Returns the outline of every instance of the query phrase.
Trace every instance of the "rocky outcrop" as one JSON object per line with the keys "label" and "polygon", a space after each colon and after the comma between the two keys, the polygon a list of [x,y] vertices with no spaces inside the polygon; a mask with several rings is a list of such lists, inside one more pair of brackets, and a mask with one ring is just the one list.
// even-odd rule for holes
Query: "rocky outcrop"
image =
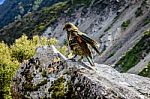
{"label": "rocky outcrop", "polygon": [[150,79],[148,78],[142,77],[132,74],[124,73],[120,73],[108,65],[100,64],[95,63],[96,67],[92,67],[86,62],[77,62],[69,60],[64,56],[57,51],[54,46],[49,47],[47,46],[43,46],[45,47],[40,47],[36,49],[36,54],[33,58],[28,61],[23,62],[13,79],[12,88],[12,93],[13,99],[22,99],[26,98],[39,99],[74,99],[149,99],[150,97]]}

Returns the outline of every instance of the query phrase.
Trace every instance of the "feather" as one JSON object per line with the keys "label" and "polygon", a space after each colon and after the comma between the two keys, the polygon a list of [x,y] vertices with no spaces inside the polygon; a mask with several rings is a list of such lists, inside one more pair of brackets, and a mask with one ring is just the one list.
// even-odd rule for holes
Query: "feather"
{"label": "feather", "polygon": [[78,34],[82,39],[83,40],[91,46],[92,46],[93,49],[100,55],[101,55],[101,53],[98,49],[97,47],[99,46],[97,42],[92,39],[85,34],[81,32],[78,32]]}

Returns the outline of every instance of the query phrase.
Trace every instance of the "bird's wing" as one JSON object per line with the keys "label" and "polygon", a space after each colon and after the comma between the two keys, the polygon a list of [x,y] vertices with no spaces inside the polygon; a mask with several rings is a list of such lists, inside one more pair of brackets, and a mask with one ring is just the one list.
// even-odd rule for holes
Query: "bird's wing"
{"label": "bird's wing", "polygon": [[82,39],[83,40],[91,46],[92,46],[93,49],[100,55],[101,55],[101,53],[98,49],[97,46],[98,48],[98,43],[89,37],[85,34],[81,32],[78,32],[78,34]]}

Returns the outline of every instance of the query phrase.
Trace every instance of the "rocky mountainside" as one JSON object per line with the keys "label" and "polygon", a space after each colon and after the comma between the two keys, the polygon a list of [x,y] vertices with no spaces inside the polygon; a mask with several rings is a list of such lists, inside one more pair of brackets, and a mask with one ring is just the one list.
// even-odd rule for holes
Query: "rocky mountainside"
{"label": "rocky mountainside", "polygon": [[15,39],[20,37],[22,34],[26,34],[32,40],[33,35],[37,35],[44,36],[48,38],[56,37],[59,41],[60,45],[64,45],[66,42],[66,34],[62,28],[66,22],[71,22],[77,25],[81,31],[86,33],[92,38],[96,40],[101,45],[99,49],[102,53],[101,58],[94,53],[93,52],[94,61],[97,63],[112,66],[116,69],[121,72],[128,72],[138,74],[143,76],[150,77],[150,70],[149,66],[150,62],[149,56],[150,42],[150,0],[79,0],[81,1],[73,0],[63,0],[52,5],[48,5],[49,1],[45,0],[45,3],[39,3],[44,6],[38,6],[39,8],[37,10],[29,12],[8,25],[0,29],[0,40],[10,44],[14,43]]}
{"label": "rocky mountainside", "polygon": [[101,64],[94,64],[97,66],[93,67],[90,67],[88,63],[73,62],[68,60],[60,53],[56,50],[54,46],[45,46],[37,48],[36,53],[34,57],[28,61],[26,61],[21,65],[13,79],[12,89],[12,93],[13,99],[26,99],[30,98],[35,99],[70,99],[149,99],[150,97],[150,79],[148,78],[142,77],[132,74],[124,73],[120,73],[114,69],[110,66]]}
{"label": "rocky mountainside", "polygon": [[50,6],[55,3],[59,1],[62,1],[60,0],[5,0],[5,2],[1,5],[0,6],[0,13],[1,11],[0,18],[0,28],[2,28],[4,26],[8,25],[9,23],[19,19],[26,14],[30,12],[33,12],[39,10],[44,7]]}
{"label": "rocky mountainside", "polygon": [[[30,98],[37,99],[37,97],[41,98],[60,99],[83,99],[92,98],[101,99],[150,99],[150,79],[147,77],[150,77],[150,6],[150,0],[12,0],[6,0],[3,5],[0,5],[0,16],[0,84],[0,97],[2,98],[11,99],[11,94],[14,99],[23,99]],[[88,63],[83,59],[84,62],[76,62],[70,61],[65,56],[71,55],[67,50],[66,34],[63,28],[66,22],[73,22],[80,30],[101,44],[99,50],[103,53],[99,57],[93,50],[93,59],[95,63],[96,67],[90,67]],[[56,45],[58,49],[65,55],[60,54],[54,47],[45,46],[38,47],[44,45],[52,45],[50,44]],[[12,78],[16,71],[16,75]],[[23,62],[21,66],[18,65]],[[36,54],[34,53],[36,48]]]}
{"label": "rocky mountainside", "polygon": [[[95,62],[100,63],[102,63],[110,65],[115,65],[116,69],[122,72],[126,72],[127,71],[131,68],[135,66],[135,70],[137,69],[138,71],[136,74],[140,73],[146,66],[147,69],[148,64],[150,61],[148,58],[141,67],[143,67],[139,70],[136,66],[139,62],[143,60],[144,62],[144,58],[145,56],[146,58],[149,53],[149,47],[150,49],[149,40],[149,36],[148,34],[145,38],[144,34],[145,32],[149,34],[150,24],[150,1],[148,0],[121,0],[123,1],[117,0],[86,0],[91,2],[88,2],[88,6],[87,7],[87,2],[81,2],[81,4],[75,5],[77,3],[75,2],[72,4],[76,6],[73,8],[68,9],[64,12],[67,14],[69,13],[72,15],[68,16],[70,15],[61,16],[58,20],[54,22],[54,25],[49,26],[46,30],[42,35],[48,37],[54,37],[58,38],[60,42],[64,42],[66,37],[67,36],[63,34],[62,28],[65,23],[66,22],[70,21],[77,25],[81,31],[85,32],[86,33],[101,44],[101,46],[99,50],[103,52],[103,53],[100,59],[98,56],[94,56],[95,58]],[[130,53],[135,52],[132,54],[125,54],[131,49]],[[139,46],[146,46],[142,48],[141,47],[141,50]],[[137,50],[138,51],[134,52],[135,48],[135,46]],[[122,58],[123,56],[127,56],[126,58]],[[129,73],[133,73],[135,72],[131,72]],[[143,40],[146,39],[148,40]],[[125,65],[120,65],[123,64]]]}

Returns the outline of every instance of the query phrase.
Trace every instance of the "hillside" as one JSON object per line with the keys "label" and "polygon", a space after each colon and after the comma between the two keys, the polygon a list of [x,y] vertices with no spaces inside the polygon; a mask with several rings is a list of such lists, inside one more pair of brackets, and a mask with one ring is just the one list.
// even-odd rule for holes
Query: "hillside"
{"label": "hillside", "polygon": [[[94,74],[94,78],[98,79],[97,76],[105,80],[104,82],[100,80],[95,80],[102,83],[103,83],[105,88],[113,87],[114,81],[116,86],[121,84],[116,81],[122,79],[123,79],[124,84],[116,90],[120,90],[119,88],[125,88],[124,92],[125,91],[129,90],[134,93],[135,97],[137,95],[142,99],[140,95],[141,95],[147,98],[147,88],[145,94],[142,87],[142,92],[139,92],[140,85],[141,86],[145,86],[140,84],[136,86],[134,80],[138,80],[140,82],[143,80],[149,82],[150,72],[150,6],[150,0],[28,0],[29,2],[26,0],[6,0],[3,5],[0,5],[0,11],[3,12],[0,16],[0,58],[0,83],[2,83],[0,86],[0,93],[2,93],[2,97],[11,97],[10,88],[11,88],[10,84],[13,76],[16,72],[18,70],[22,69],[29,72],[28,64],[22,66],[28,67],[26,68],[20,67],[19,64],[32,58],[35,54],[37,47],[42,46],[48,46],[54,44],[61,53],[69,57],[68,49],[66,45],[66,32],[62,30],[66,22],[72,22],[78,27],[80,31],[84,32],[90,37],[97,41],[100,45],[99,49],[103,55],[99,56],[92,50],[94,63],[98,65],[96,67],[98,73]],[[116,76],[114,72],[118,75],[113,81],[107,77],[106,78],[107,71],[100,71],[104,65],[109,71],[110,75]],[[34,81],[32,77],[25,74],[21,76],[22,74],[17,72],[17,77],[23,77],[28,78],[25,80]],[[30,89],[29,86],[20,85],[27,88],[23,92],[21,88],[19,91],[24,93],[25,96],[31,96],[27,94]],[[43,90],[44,87],[39,87],[41,84],[37,84],[35,80],[35,85],[39,85],[35,88],[32,84],[31,90],[37,91],[38,89]],[[40,74],[37,76],[45,75],[45,70],[42,74],[35,70],[33,65],[33,68],[31,68],[34,72],[33,77],[36,73]],[[125,97],[125,99],[129,99],[117,91],[116,91],[121,97]],[[77,63],[73,63],[77,67],[81,66]],[[126,79],[134,79],[132,83]],[[80,68],[77,69],[81,70],[81,74],[85,72]],[[45,84],[45,80],[43,78],[42,85]],[[130,84],[135,86],[134,88],[130,88]],[[40,60],[42,64],[46,60]],[[91,77],[89,74],[83,77]],[[13,79],[15,84],[17,83],[16,79]],[[85,73],[89,73],[88,72],[87,68]],[[57,74],[51,75],[54,76],[58,76]],[[33,97],[34,97],[34,93],[31,92]],[[101,93],[98,95],[103,96],[103,94]],[[86,63],[86,60],[82,60]],[[37,68],[40,66],[34,66]],[[66,76],[70,77],[70,74]],[[98,86],[102,86],[100,83]],[[55,96],[58,93],[54,93]],[[20,79],[23,81],[25,79]],[[92,74],[90,70],[91,76]]]}
{"label": "hillside", "polygon": [[[2,40],[6,42],[7,43],[12,44],[15,40],[15,39],[20,37],[22,34],[26,34],[30,39],[34,35],[40,35],[48,37],[48,38],[55,37],[61,42],[65,42],[65,37],[64,33],[62,29],[63,25],[68,21],[77,24],[80,30],[87,33],[90,36],[96,40],[101,44],[100,50],[103,51],[103,55],[102,55],[101,59],[99,59],[95,58],[95,61],[99,63],[111,64],[112,65],[116,64],[119,59],[141,39],[144,34],[144,32],[148,30],[150,26],[150,7],[149,9],[150,2],[147,0],[140,0],[137,2],[133,0],[134,1],[124,1],[126,0],[121,1],[111,0],[113,1],[107,0],[102,1],[88,0],[83,0],[79,1],[66,1],[57,3],[49,7],[45,7],[40,10],[33,12],[29,13],[22,18],[6,26],[0,30],[0,40]],[[145,57],[148,53],[144,56]]]}
{"label": "hillside", "polygon": [[[49,5],[42,4],[48,7],[46,7],[42,8],[34,12],[28,13],[27,15],[23,16],[23,18],[12,23],[0,30],[0,40],[2,40],[6,42],[7,43],[12,44],[15,40],[15,39],[20,37],[22,34],[26,34],[30,39],[34,35],[40,35],[48,37],[48,38],[55,37],[60,41],[58,42],[65,42],[65,37],[64,32],[62,29],[63,25],[67,22],[72,22],[78,25],[79,29],[84,32],[85,32],[90,36],[96,40],[101,44],[101,46],[99,50],[103,52],[103,54],[101,58],[100,59],[96,58],[95,59],[96,62],[101,63],[112,65],[116,64],[126,52],[134,47],[139,40],[141,39],[144,34],[144,32],[148,30],[150,26],[150,11],[149,4],[150,6],[150,1],[146,0],[130,1],[122,0],[124,1],[112,0],[113,1],[108,0],[100,1],[102,0],[97,1],[93,0],[83,0],[79,1],[65,1],[57,3],[49,7],[47,6]],[[146,57],[147,53],[144,57]],[[147,47],[146,48],[148,51]],[[132,67],[131,65],[130,68]]]}
{"label": "hillside", "polygon": [[44,0],[5,0],[5,2],[1,5],[0,6],[0,12],[3,12],[0,15],[0,29],[4,26],[5,26],[12,22],[21,18],[25,15],[30,12],[33,12],[39,10],[44,7],[50,6],[55,3],[59,1],[62,1],[60,0],[50,0],[52,1]]}

